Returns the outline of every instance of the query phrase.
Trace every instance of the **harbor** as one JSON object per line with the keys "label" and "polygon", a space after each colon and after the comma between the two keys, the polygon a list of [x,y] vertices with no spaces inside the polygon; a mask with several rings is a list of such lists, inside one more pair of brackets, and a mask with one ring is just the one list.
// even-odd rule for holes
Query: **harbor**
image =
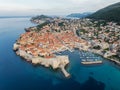
{"label": "harbor", "polygon": [[100,57],[94,55],[96,54],[92,54],[91,52],[80,51],[79,53],[81,61],[81,64],[85,64],[85,65],[89,64],[87,65],[92,64],[102,64],[103,62],[100,58]]}

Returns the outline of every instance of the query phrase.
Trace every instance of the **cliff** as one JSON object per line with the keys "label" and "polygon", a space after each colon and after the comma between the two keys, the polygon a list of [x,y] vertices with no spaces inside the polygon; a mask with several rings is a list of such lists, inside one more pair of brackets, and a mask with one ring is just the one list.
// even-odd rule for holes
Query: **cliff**
{"label": "cliff", "polygon": [[65,56],[56,56],[52,58],[48,58],[38,57],[34,57],[28,53],[24,51],[19,49],[19,45],[15,43],[13,47],[14,51],[15,50],[17,54],[18,55],[22,57],[28,61],[32,62],[32,64],[38,64],[42,65],[46,67],[52,67],[53,69],[57,69],[57,68],[61,69],[61,70],[65,76],[65,77],[69,77],[71,75],[65,70],[65,66],[70,63],[69,62],[68,56],[63,55]]}

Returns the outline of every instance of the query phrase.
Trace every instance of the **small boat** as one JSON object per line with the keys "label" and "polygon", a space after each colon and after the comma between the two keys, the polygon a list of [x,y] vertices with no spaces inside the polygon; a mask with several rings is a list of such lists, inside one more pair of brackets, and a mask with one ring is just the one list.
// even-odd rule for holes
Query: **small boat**
{"label": "small boat", "polygon": [[83,59],[82,58],[82,62],[85,62],[87,60]]}

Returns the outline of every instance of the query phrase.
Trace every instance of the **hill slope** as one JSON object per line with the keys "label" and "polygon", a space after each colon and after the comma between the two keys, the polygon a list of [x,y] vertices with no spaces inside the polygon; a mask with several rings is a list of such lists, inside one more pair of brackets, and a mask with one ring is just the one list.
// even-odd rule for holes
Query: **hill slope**
{"label": "hill slope", "polygon": [[71,17],[82,18],[86,17],[92,14],[92,12],[87,12],[83,13],[73,13],[69,15],[67,15],[67,17]]}
{"label": "hill slope", "polygon": [[97,19],[102,19],[108,21],[114,21],[120,23],[120,2],[116,3],[107,7],[106,7],[102,9],[101,9],[93,14],[89,16],[88,17],[88,18]]}

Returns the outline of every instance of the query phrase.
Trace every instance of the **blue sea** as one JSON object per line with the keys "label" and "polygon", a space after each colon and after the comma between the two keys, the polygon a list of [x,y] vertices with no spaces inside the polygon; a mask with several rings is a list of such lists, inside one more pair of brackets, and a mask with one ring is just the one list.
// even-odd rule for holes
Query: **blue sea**
{"label": "blue sea", "polygon": [[[16,53],[12,50],[14,42],[15,42],[18,37],[19,39],[20,34],[25,33],[24,28],[32,26],[35,26],[35,24],[34,24],[29,21],[31,19],[29,18],[1,18],[0,21],[0,90],[120,90],[120,67],[97,55],[94,55],[100,58],[105,63],[98,65],[83,65],[80,63],[81,61],[79,52],[81,51],[76,50],[73,52],[65,51],[61,53],[64,55],[69,55],[70,63],[66,68],[67,70],[71,75],[71,77],[69,78],[65,78],[62,72],[58,69],[59,70],[54,70],[50,68],[45,68],[41,66],[34,66],[30,63],[27,62],[23,59],[15,54]],[[92,53],[88,53],[91,54],[92,56]]]}

